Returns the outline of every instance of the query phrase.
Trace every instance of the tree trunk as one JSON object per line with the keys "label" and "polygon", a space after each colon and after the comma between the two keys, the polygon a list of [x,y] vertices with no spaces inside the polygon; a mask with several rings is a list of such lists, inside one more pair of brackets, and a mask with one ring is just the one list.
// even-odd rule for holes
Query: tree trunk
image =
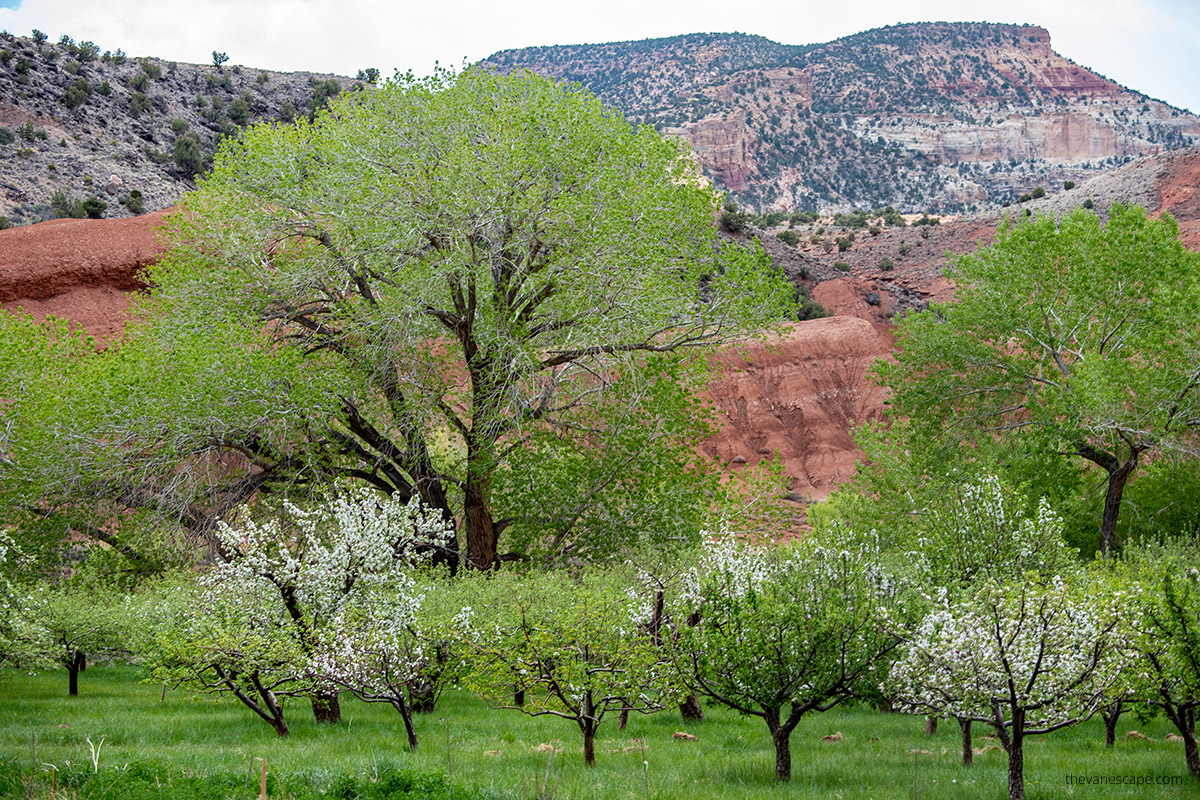
{"label": "tree trunk", "polygon": [[1103,708],[1101,713],[1105,729],[1105,744],[1106,748],[1113,748],[1115,744],[1115,735],[1116,727],[1123,710],[1123,701],[1117,701]]}
{"label": "tree trunk", "polygon": [[412,713],[411,709],[401,700],[392,699],[391,703],[401,715],[404,723],[407,735],[409,750],[414,751],[417,749],[418,743],[413,722]]}
{"label": "tree trunk", "polygon": [[687,697],[679,704],[679,708],[683,722],[692,722],[690,721],[702,722],[704,718],[703,708],[694,693],[689,693]]}
{"label": "tree trunk", "polygon": [[936,734],[938,723],[938,718],[934,716],[926,716],[925,734],[928,736],[932,736]]}
{"label": "tree trunk", "polygon": [[588,689],[584,694],[580,707],[581,715],[579,723],[584,735],[584,750],[585,764],[589,767],[595,767],[595,745],[594,738],[598,723],[595,714],[596,709],[593,703],[592,692]]}
{"label": "tree trunk", "polygon": [[790,732],[779,729],[772,732],[772,737],[776,753],[776,780],[783,782],[790,781],[791,773]]}
{"label": "tree trunk", "polygon": [[957,720],[960,727],[962,748],[962,761],[963,765],[968,767],[973,765],[973,750],[971,733],[972,731],[972,720],[968,718],[963,718],[959,717]]}
{"label": "tree trunk", "polygon": [[525,706],[526,698],[526,693],[524,689],[516,689],[514,692],[514,705],[518,708],[522,708]]}
{"label": "tree trunk", "polygon": [[497,535],[491,510],[488,503],[486,482],[474,477],[469,477],[464,489],[464,524],[467,542],[467,564],[473,568],[485,570],[493,567],[497,560]]}
{"label": "tree trunk", "polygon": [[409,684],[409,693],[412,709],[415,713],[428,714],[435,710],[436,700],[436,695],[433,684],[423,679]]}
{"label": "tree trunk", "polygon": [[82,651],[74,650],[67,664],[69,680],[69,696],[78,696],[78,674],[86,668],[86,655]]}
{"label": "tree trunk", "polygon": [[622,708],[618,718],[618,730],[623,731],[626,729],[629,715],[629,708],[625,706]]}
{"label": "tree trunk", "polygon": [[341,718],[340,706],[337,691],[330,692],[318,692],[312,696],[312,707],[315,720],[319,723],[332,724],[339,723]]}
{"label": "tree trunk", "polygon": [[1023,771],[1023,735],[1019,732],[1014,731],[1008,750],[1008,778],[1009,800],[1024,800],[1025,794]]}
{"label": "tree trunk", "polygon": [[583,728],[584,738],[584,752],[585,764],[589,767],[595,767],[595,746],[594,737],[595,731],[590,722],[585,724]]}
{"label": "tree trunk", "polygon": [[1101,554],[1106,557],[1114,555],[1117,522],[1125,486],[1130,475],[1138,463],[1136,451],[1129,459],[1110,470],[1101,529]]}
{"label": "tree trunk", "polygon": [[1200,778],[1200,753],[1197,748],[1197,742],[1195,734],[1195,709],[1192,708],[1183,713],[1184,724],[1181,731],[1181,735],[1184,741],[1185,759],[1189,775],[1195,778]]}

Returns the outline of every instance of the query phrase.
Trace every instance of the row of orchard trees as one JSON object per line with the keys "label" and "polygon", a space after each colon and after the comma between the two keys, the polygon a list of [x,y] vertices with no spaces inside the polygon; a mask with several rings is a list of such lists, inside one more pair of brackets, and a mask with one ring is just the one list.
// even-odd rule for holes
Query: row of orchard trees
{"label": "row of orchard trees", "polygon": [[[698,552],[632,551],[623,565],[585,570],[476,572],[452,577],[428,564],[428,545],[446,534],[439,515],[362,489],[307,508],[285,505],[272,518],[220,528],[229,558],[203,572],[107,604],[108,638],[93,630],[90,647],[123,640],[157,682],[231,694],[284,736],[287,698],[310,699],[319,718],[333,718],[339,692],[394,706],[403,719],[410,747],[418,746],[414,710],[430,707],[448,683],[463,684],[495,706],[560,717],[579,727],[586,763],[594,764],[596,732],[607,718],[674,708],[691,693],[762,719],[775,748],[777,779],[791,777],[790,736],[805,715],[851,700],[957,720],[963,728],[964,762],[971,763],[971,724],[990,725],[1009,756],[1009,796],[1022,798],[1024,739],[1073,725],[1117,704],[1161,710],[1180,732],[1189,773],[1200,778],[1194,711],[1200,703],[1200,562],[1195,545],[1129,546],[1123,558],[1085,564],[1063,543],[1061,522],[1042,501],[1030,511],[1024,495],[992,479],[971,485],[931,514],[918,550],[843,531],[787,546],[763,547],[716,535]],[[25,602],[24,632],[44,624],[49,596],[30,596],[8,607],[9,633]],[[89,628],[92,611],[78,601],[60,629]]]}

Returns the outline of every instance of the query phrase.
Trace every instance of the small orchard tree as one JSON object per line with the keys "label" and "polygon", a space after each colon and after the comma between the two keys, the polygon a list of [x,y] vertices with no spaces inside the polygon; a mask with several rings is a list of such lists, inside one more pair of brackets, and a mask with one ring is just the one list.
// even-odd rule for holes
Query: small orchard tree
{"label": "small orchard tree", "polygon": [[594,570],[577,579],[562,572],[485,576],[472,579],[473,601],[457,615],[454,625],[464,649],[468,686],[495,707],[516,709],[532,716],[556,716],[574,722],[582,733],[585,764],[595,766],[595,735],[608,712],[629,710],[644,713],[663,709],[681,697],[661,650],[638,626],[636,616],[640,605],[628,591],[631,582],[619,572]]}
{"label": "small orchard tree", "polygon": [[1141,590],[1135,613],[1131,621],[1133,646],[1142,679],[1138,689],[1131,693],[1134,700],[1162,712],[1175,727],[1183,741],[1186,765],[1189,775],[1200,778],[1200,750],[1197,746],[1195,722],[1200,703],[1200,540],[1192,536],[1169,544],[1136,543],[1124,551],[1126,574]]}
{"label": "small orchard tree", "polygon": [[68,695],[78,696],[78,674],[85,670],[88,657],[112,657],[129,653],[130,617],[125,595],[106,587],[87,583],[81,580],[65,579],[59,585],[42,587],[30,593],[26,600],[26,612],[44,632],[45,657],[68,671]]}
{"label": "small orchard tree", "polygon": [[890,674],[890,689],[902,705],[918,712],[975,720],[993,726],[1008,756],[1008,792],[1010,800],[1021,800],[1025,795],[1023,750],[1025,737],[1052,732],[1087,719],[1101,707],[1129,661],[1118,631],[1119,612],[1127,597],[1121,592],[1102,598],[1088,597],[1080,585],[1055,576],[1044,581],[1032,574],[1019,582],[983,581],[969,597],[948,602],[928,613],[917,626]]}
{"label": "small orchard tree", "polygon": [[312,694],[313,688],[301,667],[305,659],[291,624],[278,613],[278,595],[262,583],[243,585],[236,589],[210,585],[209,578],[197,582],[185,581],[163,582],[155,591],[142,593],[138,652],[152,679],[165,685],[185,685],[206,693],[228,693],[269,724],[281,738],[290,735],[283,703],[287,697]]}
{"label": "small orchard tree", "polygon": [[419,698],[425,704],[436,701],[437,693],[457,672],[445,665],[447,644],[442,635],[444,627],[429,617],[426,595],[443,588],[432,579],[407,572],[393,572],[390,582],[376,585],[347,602],[318,633],[320,643],[309,664],[313,677],[346,689],[366,703],[389,703],[403,718],[410,750],[417,749],[418,741],[413,721],[414,700]]}
{"label": "small orchard tree", "polygon": [[324,629],[344,624],[350,606],[365,607],[386,587],[400,587],[409,564],[445,541],[445,527],[440,517],[421,508],[416,500],[404,503],[361,487],[305,509],[285,501],[280,516],[260,523],[249,518],[236,528],[221,522],[218,532],[225,557],[201,578],[194,620],[176,618],[152,647],[162,679],[195,684],[207,691],[229,691],[286,736],[287,730],[276,695],[310,695],[317,720],[332,722],[340,718],[336,685],[310,666],[320,659],[322,645],[336,644]]}
{"label": "small orchard tree", "polygon": [[898,600],[896,585],[878,566],[878,553],[869,548],[841,551],[810,544],[769,551],[726,539],[710,545],[703,567],[696,574],[692,614],[697,624],[682,628],[674,647],[677,669],[696,693],[765,722],[776,750],[776,778],[782,782],[791,778],[790,735],[806,713],[829,709],[861,692],[874,693],[900,640],[884,624],[884,609]]}

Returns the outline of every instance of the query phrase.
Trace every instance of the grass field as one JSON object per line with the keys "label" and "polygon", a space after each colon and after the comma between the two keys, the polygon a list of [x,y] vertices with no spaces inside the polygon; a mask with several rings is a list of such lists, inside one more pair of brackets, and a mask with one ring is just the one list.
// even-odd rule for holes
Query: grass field
{"label": "grass field", "polygon": [[[11,781],[0,797],[49,797],[50,764],[70,786],[55,797],[131,797],[134,790],[122,791],[122,775],[139,776],[150,797],[257,798],[257,780],[247,779],[258,758],[267,759],[273,797],[359,796],[347,788],[354,780],[365,786],[392,766],[430,776],[445,775],[467,794],[493,798],[551,797],[542,785],[548,773],[552,796],[568,800],[651,798],[995,798],[1005,795],[1005,755],[997,749],[981,754],[969,770],[958,763],[959,733],[956,723],[943,723],[935,737],[926,737],[922,718],[847,707],[806,717],[792,736],[793,781],[781,786],[773,780],[774,756],[764,724],[717,708],[708,708],[706,721],[685,728],[676,712],[631,718],[626,732],[617,731],[615,717],[605,720],[597,740],[597,767],[584,767],[580,734],[570,722],[490,709],[468,694],[449,693],[434,713],[417,719],[420,750],[408,753],[400,717],[392,708],[343,699],[343,723],[317,727],[305,703],[290,701],[291,736],[284,740],[235,701],[169,690],[161,701],[161,686],[140,684],[136,667],[90,667],[80,678],[80,697],[67,697],[65,672],[28,675],[7,670],[0,677],[0,756]],[[1027,741],[1025,770],[1029,798],[1163,798],[1196,796],[1200,786],[1186,777],[1181,743],[1163,741],[1171,727],[1161,718],[1142,725],[1132,716],[1122,719],[1115,749],[1106,751],[1098,721]],[[1184,776],[1182,785],[1068,786],[1067,775]],[[976,725],[976,748],[993,745],[984,726]],[[671,734],[686,729],[698,741],[676,740]],[[1135,727],[1149,739],[1124,738]],[[184,788],[205,778],[204,792]],[[841,732],[841,741],[824,742],[823,735]],[[95,771],[91,746],[101,741]],[[560,748],[551,761],[548,744]]]}

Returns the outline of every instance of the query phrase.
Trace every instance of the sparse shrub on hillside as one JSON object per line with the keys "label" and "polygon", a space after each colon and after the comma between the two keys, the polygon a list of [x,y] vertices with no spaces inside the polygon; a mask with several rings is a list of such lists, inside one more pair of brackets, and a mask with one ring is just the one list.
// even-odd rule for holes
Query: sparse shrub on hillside
{"label": "sparse shrub on hillside", "polygon": [[376,84],[380,77],[380,73],[378,69],[373,67],[358,70],[357,77],[356,79],[371,84]]}
{"label": "sparse shrub on hillside", "polygon": [[27,121],[18,127],[17,131],[20,136],[27,141],[40,140],[44,141],[49,137],[45,129],[35,127],[32,123]]}
{"label": "sparse shrub on hillside", "polygon": [[1093,201],[1090,197],[1083,202],[1082,207],[1086,209],[1093,209],[1094,205]]}
{"label": "sparse shrub on hillside", "polygon": [[281,105],[278,111],[278,116],[281,121],[286,122],[292,122],[294,119],[296,111],[294,104],[290,101],[284,101]]}
{"label": "sparse shrub on hillside", "polygon": [[231,103],[228,110],[229,117],[235,123],[240,126],[246,125],[250,119],[250,105],[244,98],[238,98]]}
{"label": "sparse shrub on hillside", "polygon": [[9,64],[14,55],[14,51],[10,48],[6,48],[0,52],[0,61],[5,67]]}
{"label": "sparse shrub on hillside", "polygon": [[135,119],[140,118],[141,113],[148,110],[152,107],[152,103],[146,95],[136,91],[131,94],[129,104],[129,111],[131,116]]}
{"label": "sparse shrub on hillside", "polygon": [[269,80],[269,74],[265,72],[260,72],[256,79],[256,83],[260,86],[265,85]]}
{"label": "sparse shrub on hillside", "polygon": [[11,129],[5,126],[0,126],[0,145],[5,145],[13,143],[15,140],[15,135]]}
{"label": "sparse shrub on hillside", "polygon": [[894,268],[894,264],[892,260],[888,258],[882,258],[878,263],[878,268],[883,271],[890,271]]}
{"label": "sparse shrub on hillside", "polygon": [[140,214],[144,212],[144,202],[142,193],[137,189],[133,189],[125,198],[120,201],[122,205],[133,214]]}
{"label": "sparse shrub on hillside", "polygon": [[162,71],[160,65],[153,61],[144,58],[139,60],[142,71],[149,79],[156,80],[161,78]]}
{"label": "sparse shrub on hillside", "polygon": [[940,224],[940,219],[936,217],[932,217],[927,214],[923,214],[921,218],[911,223],[915,226],[935,226]]}
{"label": "sparse shrub on hillside", "polygon": [[87,215],[80,200],[70,198],[63,190],[58,190],[51,196],[51,208],[53,212],[53,218],[82,218]]}
{"label": "sparse shrub on hillside", "polygon": [[1073,180],[1066,180],[1064,183],[1064,190],[1070,190],[1075,188],[1076,184]]}
{"label": "sparse shrub on hillside", "polygon": [[909,244],[903,242],[897,247],[897,252],[899,256],[903,256],[910,252],[911,248]]}
{"label": "sparse shrub on hillside", "polygon": [[833,265],[835,269],[840,271],[847,272],[851,269],[849,263],[841,261],[837,261]]}
{"label": "sparse shrub on hillside", "polygon": [[27,57],[23,57],[18,59],[15,70],[19,78],[26,78],[32,67],[32,62]]}
{"label": "sparse shrub on hillside", "polygon": [[85,78],[80,77],[75,80],[67,89],[62,99],[63,104],[70,109],[75,109],[83,105],[91,96],[94,90],[89,81]]}
{"label": "sparse shrub on hillside", "polygon": [[12,223],[7,216],[0,215],[0,230],[4,230],[13,227]]}
{"label": "sparse shrub on hillside", "polygon": [[173,133],[177,136],[182,134],[187,131],[189,127],[189,123],[185,120],[181,118],[176,118],[171,121],[170,126]]}
{"label": "sparse shrub on hillside", "polygon": [[179,136],[175,141],[173,151],[173,159],[180,172],[184,177],[191,178],[203,171],[206,165],[207,159],[201,141],[195,133],[186,133]]}
{"label": "sparse shrub on hillside", "polygon": [[778,239],[788,245],[795,246],[799,243],[800,237],[797,233],[791,230],[786,230],[776,235]]}
{"label": "sparse shrub on hillside", "polygon": [[80,208],[85,216],[90,219],[101,219],[108,206],[106,203],[94,195],[92,195],[80,203]]}
{"label": "sparse shrub on hillside", "polygon": [[103,96],[107,96],[111,95],[111,87],[108,81],[103,81],[97,89],[96,91]]}
{"label": "sparse shrub on hillside", "polygon": [[317,111],[326,106],[329,100],[337,96],[341,90],[341,86],[336,79],[331,78],[326,80],[315,81],[312,85],[312,96],[310,100],[310,116],[315,115]]}
{"label": "sparse shrub on hillside", "polygon": [[37,29],[33,29],[31,33],[31,37],[35,43],[39,46],[47,41],[47,35],[43,32]]}
{"label": "sparse shrub on hillside", "polygon": [[104,61],[114,66],[120,66],[127,62],[127,56],[122,49],[119,48],[111,53],[105,52],[103,59]]}
{"label": "sparse shrub on hillside", "polygon": [[221,70],[223,66],[229,59],[227,53],[215,51],[212,51],[212,64],[219,70]]}
{"label": "sparse shrub on hillside", "polygon": [[77,75],[81,66],[77,61],[68,61],[63,66],[64,70],[69,74],[73,75]]}
{"label": "sparse shrub on hillside", "polygon": [[839,237],[836,241],[837,247],[839,252],[844,252],[852,247],[853,241],[850,237]]}
{"label": "sparse shrub on hillside", "polygon": [[149,80],[148,76],[143,72],[139,72],[129,79],[128,84],[129,88],[134,91],[140,91],[145,88]]}

